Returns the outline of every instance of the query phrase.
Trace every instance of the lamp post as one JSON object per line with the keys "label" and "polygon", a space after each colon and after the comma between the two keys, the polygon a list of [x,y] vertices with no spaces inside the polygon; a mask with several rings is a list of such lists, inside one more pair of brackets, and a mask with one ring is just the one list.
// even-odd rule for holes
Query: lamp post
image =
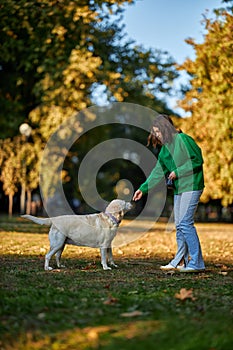
{"label": "lamp post", "polygon": [[25,123],[23,123],[19,126],[19,130],[21,134],[22,135],[26,137],[26,141],[27,139],[31,134],[32,130],[32,129],[29,124]]}
{"label": "lamp post", "polygon": [[[23,159],[22,162],[22,174],[23,180],[21,186],[20,206],[20,213],[23,214],[24,214],[25,210],[26,189],[26,168],[25,159]],[[24,123],[19,126],[19,130],[22,136],[24,136],[23,141],[26,142],[31,134],[32,129],[29,124],[25,123]]]}

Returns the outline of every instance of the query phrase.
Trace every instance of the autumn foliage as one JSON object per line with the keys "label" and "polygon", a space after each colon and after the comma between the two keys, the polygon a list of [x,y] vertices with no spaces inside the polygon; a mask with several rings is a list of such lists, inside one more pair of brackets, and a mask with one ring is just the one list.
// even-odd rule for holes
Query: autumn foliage
{"label": "autumn foliage", "polygon": [[232,150],[233,130],[233,105],[232,101],[233,91],[233,60],[232,51],[233,29],[233,15],[224,11],[216,20],[205,19],[205,26],[206,33],[203,44],[198,44],[193,40],[190,39],[186,41],[194,48],[197,58],[193,61],[189,59],[184,62],[179,68],[187,71],[191,77],[190,83],[191,87],[185,94],[184,100],[180,101],[180,106],[191,113],[191,117],[184,120],[180,124],[181,129],[187,132],[193,136],[203,150],[205,178],[206,187],[201,200],[207,201],[210,199],[221,199],[223,205],[227,206],[233,202],[233,154]]}

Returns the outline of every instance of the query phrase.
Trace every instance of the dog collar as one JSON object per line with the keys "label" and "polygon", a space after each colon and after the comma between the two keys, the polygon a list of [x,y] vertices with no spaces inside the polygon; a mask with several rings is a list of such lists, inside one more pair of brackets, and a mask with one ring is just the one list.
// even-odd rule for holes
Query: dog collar
{"label": "dog collar", "polygon": [[106,214],[112,221],[115,225],[119,226],[119,225],[121,221],[122,220],[118,220],[110,213],[106,212],[103,214]]}

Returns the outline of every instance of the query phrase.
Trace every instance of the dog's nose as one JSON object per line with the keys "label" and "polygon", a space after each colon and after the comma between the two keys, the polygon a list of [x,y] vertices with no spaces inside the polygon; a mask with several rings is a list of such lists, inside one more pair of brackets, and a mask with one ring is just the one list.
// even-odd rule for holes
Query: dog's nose
{"label": "dog's nose", "polygon": [[130,210],[134,207],[134,203],[128,202],[127,205],[127,209]]}

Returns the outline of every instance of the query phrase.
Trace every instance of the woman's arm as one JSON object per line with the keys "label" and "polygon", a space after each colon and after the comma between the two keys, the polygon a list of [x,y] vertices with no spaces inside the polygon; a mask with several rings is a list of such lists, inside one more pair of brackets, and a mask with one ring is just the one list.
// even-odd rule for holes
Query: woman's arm
{"label": "woman's arm", "polygon": [[143,193],[141,194],[145,194],[154,187],[159,184],[164,177],[164,172],[159,160],[158,160],[155,167],[154,167],[146,181],[139,187],[139,191]]}

